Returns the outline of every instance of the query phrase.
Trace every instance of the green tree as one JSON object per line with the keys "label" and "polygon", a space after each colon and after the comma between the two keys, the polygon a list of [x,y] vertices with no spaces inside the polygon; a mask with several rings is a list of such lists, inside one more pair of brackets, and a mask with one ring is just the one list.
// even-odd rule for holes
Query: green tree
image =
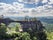
{"label": "green tree", "polygon": [[37,20],[34,16],[34,18],[32,18],[32,21],[36,21]]}
{"label": "green tree", "polygon": [[33,40],[37,40],[37,38],[35,37],[33,37]]}
{"label": "green tree", "polygon": [[21,36],[21,39],[24,40],[32,40],[30,38],[30,34],[26,32],[23,32]]}
{"label": "green tree", "polygon": [[1,23],[0,26],[0,37],[2,36],[6,36],[5,35],[7,31],[7,28],[4,23]]}
{"label": "green tree", "polygon": [[15,30],[16,32],[21,31],[22,31],[22,28],[20,23],[16,23],[15,28],[16,26]]}
{"label": "green tree", "polygon": [[19,40],[18,36],[17,38],[16,36],[15,40]]}

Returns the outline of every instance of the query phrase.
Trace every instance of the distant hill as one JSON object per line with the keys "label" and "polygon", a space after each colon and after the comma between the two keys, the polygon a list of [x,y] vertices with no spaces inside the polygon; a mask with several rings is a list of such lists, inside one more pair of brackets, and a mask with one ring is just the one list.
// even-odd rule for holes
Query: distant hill
{"label": "distant hill", "polygon": [[49,23],[49,24],[53,24],[53,17],[50,16],[46,17],[38,17],[36,18],[42,22]]}
{"label": "distant hill", "polygon": [[45,27],[47,31],[51,32],[52,31],[53,33],[53,17],[49,16],[50,17],[39,17],[36,19],[40,20]]}
{"label": "distant hill", "polygon": [[[42,22],[49,23],[49,24],[53,24],[53,16],[49,16],[45,17],[35,17]],[[12,17],[7,17],[9,18],[16,21],[17,20],[21,20],[19,21],[24,20],[24,17],[14,17],[10,16]],[[28,17],[27,15],[27,18],[31,18],[33,17]],[[5,16],[4,18],[6,18]]]}

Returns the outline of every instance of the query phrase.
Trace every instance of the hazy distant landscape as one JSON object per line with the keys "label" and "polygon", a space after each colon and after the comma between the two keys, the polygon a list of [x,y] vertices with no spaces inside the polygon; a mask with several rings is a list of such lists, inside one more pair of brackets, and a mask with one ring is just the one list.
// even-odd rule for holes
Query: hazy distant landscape
{"label": "hazy distant landscape", "polygon": [[[47,30],[49,31],[50,30],[50,31],[53,31],[53,16],[47,16],[47,17],[36,17],[37,18],[37,20],[40,20]],[[16,21],[16,20],[22,21],[24,19],[24,17],[7,17],[11,19]],[[31,17],[27,16],[27,18],[31,18]],[[32,18],[33,18],[33,17]]]}

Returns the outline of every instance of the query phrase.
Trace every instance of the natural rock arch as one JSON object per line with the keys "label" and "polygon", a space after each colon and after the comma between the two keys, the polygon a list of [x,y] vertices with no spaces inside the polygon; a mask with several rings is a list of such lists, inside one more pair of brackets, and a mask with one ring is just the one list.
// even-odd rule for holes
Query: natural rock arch
{"label": "natural rock arch", "polygon": [[[31,21],[15,21],[8,18],[4,18],[6,19],[0,19],[0,23],[2,23],[6,24],[6,26],[10,24],[8,23],[15,22],[21,23],[24,33],[25,31],[26,33],[28,28],[32,28],[34,32],[34,29],[37,33],[38,31],[37,36],[38,40],[46,40],[46,36],[44,32],[43,31],[44,28],[42,24],[39,20]],[[45,39],[41,38],[43,34],[44,38]],[[36,29],[33,28],[34,26],[35,28]]]}

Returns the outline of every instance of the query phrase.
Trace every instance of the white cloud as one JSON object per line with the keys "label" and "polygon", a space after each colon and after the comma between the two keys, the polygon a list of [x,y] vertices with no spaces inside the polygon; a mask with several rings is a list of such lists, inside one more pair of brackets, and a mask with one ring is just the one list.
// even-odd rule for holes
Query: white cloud
{"label": "white cloud", "polygon": [[42,0],[42,3],[47,3],[49,1],[47,0]]}
{"label": "white cloud", "polygon": [[19,2],[23,2],[23,0],[18,0]]}
{"label": "white cloud", "polygon": [[[50,0],[48,1],[48,0],[18,0],[19,2],[23,2],[23,3],[29,3],[29,4],[32,4],[34,3],[37,4],[38,2],[47,3],[48,2],[49,4],[53,4],[53,0]],[[49,2],[50,1],[50,2]]]}
{"label": "white cloud", "polygon": [[[53,11],[52,7],[53,9],[52,5],[49,4],[49,3],[45,5],[34,8],[24,8],[24,4],[21,4],[17,2],[13,2],[13,4],[0,3],[0,15],[2,15],[2,14],[6,16],[10,16],[8,15],[13,16],[28,16],[35,17],[33,16],[37,17],[48,16],[53,16]],[[45,3],[48,1],[44,0],[41,2]],[[36,0],[34,1],[37,3],[40,1]],[[33,4],[32,0],[30,0],[32,1],[28,3],[31,3],[32,2]]]}
{"label": "white cloud", "polygon": [[53,0],[50,0],[49,4],[53,4]]}
{"label": "white cloud", "polygon": [[22,9],[24,6],[23,4],[20,4],[16,2],[15,2],[11,5],[12,4],[0,3],[0,12],[1,10],[0,15],[3,14],[7,14],[18,13],[18,10]]}
{"label": "white cloud", "polygon": [[17,2],[13,2],[13,6],[19,9],[23,8],[24,4],[21,4]]}
{"label": "white cloud", "polygon": [[34,9],[35,11],[35,13],[31,15],[33,15],[38,17],[41,16],[39,17],[46,16],[53,16],[53,8],[52,10],[53,7],[50,5],[43,5],[45,6],[40,6]]}
{"label": "white cloud", "polygon": [[36,4],[40,1],[38,0],[17,0],[20,2],[31,4],[35,3]]}

